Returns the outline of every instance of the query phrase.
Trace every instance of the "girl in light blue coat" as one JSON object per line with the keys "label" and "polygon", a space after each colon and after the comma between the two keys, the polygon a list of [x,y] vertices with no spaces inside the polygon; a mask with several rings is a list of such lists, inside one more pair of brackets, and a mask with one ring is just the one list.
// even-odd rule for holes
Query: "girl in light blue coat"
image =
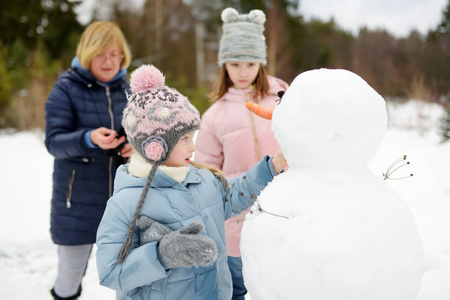
{"label": "girl in light blue coat", "polygon": [[119,168],[116,177],[113,197],[109,200],[97,233],[97,264],[100,283],[117,291],[117,299],[231,299],[232,291],[231,277],[227,263],[224,221],[242,212],[252,204],[262,189],[287,165],[281,151],[272,158],[267,156],[240,177],[227,181],[220,175],[220,171],[194,166],[190,159],[195,149],[193,141],[194,133],[200,123],[199,114],[186,97],[164,85],[164,77],[154,66],[144,65],[132,73],[130,83],[132,92],[129,96],[122,123],[130,142],[136,150],[129,163]]}

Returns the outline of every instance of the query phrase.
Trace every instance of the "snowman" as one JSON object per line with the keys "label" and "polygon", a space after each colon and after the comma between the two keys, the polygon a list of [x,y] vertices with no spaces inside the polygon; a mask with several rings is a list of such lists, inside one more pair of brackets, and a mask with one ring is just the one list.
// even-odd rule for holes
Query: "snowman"
{"label": "snowman", "polygon": [[343,300],[413,300],[420,290],[423,267],[423,251],[415,221],[406,204],[386,183],[381,176],[375,176],[366,166],[377,151],[387,127],[387,115],[384,99],[359,76],[347,70],[320,69],[305,72],[297,76],[273,112],[272,129],[289,165],[289,169],[275,178],[260,195],[245,220],[240,245],[242,254],[244,280],[252,300],[268,299]]}

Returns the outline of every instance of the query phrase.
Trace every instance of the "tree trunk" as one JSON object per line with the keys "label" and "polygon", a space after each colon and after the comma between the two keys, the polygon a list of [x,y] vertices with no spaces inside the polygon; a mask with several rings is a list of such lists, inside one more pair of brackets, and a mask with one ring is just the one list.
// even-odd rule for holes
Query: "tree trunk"
{"label": "tree trunk", "polygon": [[277,46],[277,39],[279,7],[279,0],[272,0],[271,2],[272,6],[268,12],[267,22],[268,34],[268,66],[267,70],[269,75],[275,76],[276,72],[276,68]]}

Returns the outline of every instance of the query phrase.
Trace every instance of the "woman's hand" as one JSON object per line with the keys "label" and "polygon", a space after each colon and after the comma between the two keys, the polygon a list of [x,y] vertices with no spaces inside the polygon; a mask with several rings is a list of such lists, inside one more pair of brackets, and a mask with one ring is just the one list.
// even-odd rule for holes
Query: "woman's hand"
{"label": "woman's hand", "polygon": [[126,137],[124,136],[117,138],[116,137],[116,131],[114,130],[103,127],[101,127],[94,130],[90,133],[90,137],[93,144],[98,146],[103,149],[113,149],[125,141]]}
{"label": "woman's hand", "polygon": [[280,149],[274,156],[272,160],[272,162],[275,172],[278,174],[285,169],[288,165],[286,159]]}
{"label": "woman's hand", "polygon": [[124,157],[131,157],[132,154],[136,152],[134,148],[130,145],[132,144],[126,143],[128,144],[125,144],[121,150],[121,156]]}

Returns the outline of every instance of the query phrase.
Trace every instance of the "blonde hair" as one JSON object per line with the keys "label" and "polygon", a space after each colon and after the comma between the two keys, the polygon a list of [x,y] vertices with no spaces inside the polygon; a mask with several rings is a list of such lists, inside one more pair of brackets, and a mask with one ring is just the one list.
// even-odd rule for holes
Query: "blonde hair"
{"label": "blonde hair", "polygon": [[[209,96],[211,100],[209,101],[214,102],[220,99],[224,95],[225,95],[229,88],[234,85],[226,69],[225,63],[221,68],[218,80],[215,83],[213,92]],[[254,85],[254,96],[258,98],[258,96],[262,98],[268,94],[269,90],[268,76],[264,67],[262,64],[260,64],[258,73],[252,85]]]}
{"label": "blonde hair", "polygon": [[190,164],[196,168],[199,169],[206,169],[213,173],[214,176],[221,182],[222,186],[222,188],[226,191],[228,188],[228,183],[224,176],[225,174],[224,172],[216,168],[198,163],[191,161]]}
{"label": "blonde hair", "polygon": [[96,55],[100,53],[114,41],[118,42],[118,46],[124,56],[121,62],[120,68],[126,68],[130,65],[131,59],[131,54],[126,40],[120,28],[113,22],[97,21],[88,26],[83,33],[77,48],[76,54],[83,68],[89,69],[90,62]]}

